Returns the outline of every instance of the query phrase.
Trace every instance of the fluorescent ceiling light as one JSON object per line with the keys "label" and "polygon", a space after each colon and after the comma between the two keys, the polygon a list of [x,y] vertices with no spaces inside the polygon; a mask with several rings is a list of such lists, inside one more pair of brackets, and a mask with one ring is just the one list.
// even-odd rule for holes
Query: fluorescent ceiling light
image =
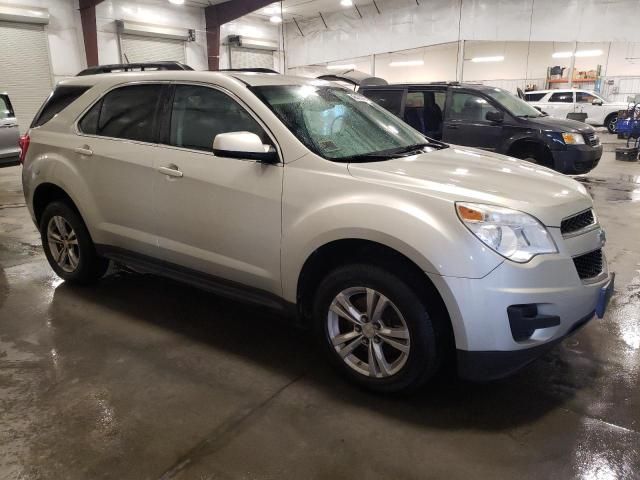
{"label": "fluorescent ceiling light", "polygon": [[392,67],[413,66],[417,66],[424,65],[424,61],[422,60],[409,60],[405,61],[393,61],[389,63],[389,66]]}
{"label": "fluorescent ceiling light", "polygon": [[572,56],[574,54],[570,51],[565,51],[561,52],[554,52],[552,55],[553,58],[568,58]]}
{"label": "fluorescent ceiling light", "polygon": [[264,8],[263,8],[262,12],[266,15],[275,15],[286,11],[285,7],[281,9],[280,5],[276,4],[273,4]]}
{"label": "fluorescent ceiling light", "polygon": [[578,57],[588,57],[599,56],[603,54],[602,50],[597,49],[595,50],[582,50],[576,51],[575,56]]}
{"label": "fluorescent ceiling light", "polygon": [[349,7],[353,6],[353,0],[341,0],[340,3],[343,7]]}
{"label": "fluorescent ceiling light", "polygon": [[274,15],[270,17],[270,22],[275,23],[280,23],[282,22],[282,18],[281,17],[277,15]]}
{"label": "fluorescent ceiling light", "polygon": [[169,2],[173,4],[180,5],[184,4],[184,0],[169,0]]}
{"label": "fluorescent ceiling light", "polygon": [[504,60],[504,56],[487,56],[485,57],[475,57],[471,59],[471,62],[477,63],[486,62],[500,62]]}
{"label": "fluorescent ceiling light", "polygon": [[357,67],[353,64],[336,64],[332,65],[327,65],[327,69],[333,70],[350,69],[354,69]]}

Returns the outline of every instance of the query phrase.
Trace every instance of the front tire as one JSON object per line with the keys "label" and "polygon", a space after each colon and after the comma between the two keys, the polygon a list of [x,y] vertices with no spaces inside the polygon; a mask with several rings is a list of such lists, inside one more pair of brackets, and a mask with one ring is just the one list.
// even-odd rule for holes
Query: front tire
{"label": "front tire", "polygon": [[413,390],[421,386],[436,374],[443,362],[448,346],[444,321],[437,307],[424,299],[400,276],[373,265],[355,264],[340,267],[327,275],[318,287],[313,309],[315,330],[331,363],[344,375],[361,386],[374,391],[387,393]]}
{"label": "front tire", "polygon": [[97,255],[94,245],[87,229],[80,215],[66,203],[61,201],[57,201],[48,205],[43,212],[40,223],[40,231],[44,251],[50,265],[57,275],[69,283],[82,284],[92,284],[103,276],[109,265],[109,261]]}

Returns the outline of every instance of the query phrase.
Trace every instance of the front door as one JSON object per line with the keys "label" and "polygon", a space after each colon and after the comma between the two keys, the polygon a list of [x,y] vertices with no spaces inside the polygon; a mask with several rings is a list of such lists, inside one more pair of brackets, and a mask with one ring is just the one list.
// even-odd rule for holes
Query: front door
{"label": "front door", "polygon": [[[588,92],[582,91],[576,91],[576,111],[578,112],[587,114],[587,119],[596,124],[604,124],[604,114],[605,110],[602,104],[602,99]],[[592,103],[596,100],[596,104]]]}
{"label": "front door", "polygon": [[450,90],[450,99],[447,104],[442,138],[445,142],[460,145],[475,147],[493,151],[501,144],[503,125],[486,119],[487,113],[501,111],[489,99],[475,92],[455,90]]}
{"label": "front door", "polygon": [[275,144],[274,140],[259,123],[240,103],[223,91],[208,86],[194,85],[176,85],[174,95],[165,117],[166,127],[154,161],[155,170],[154,199],[160,254],[163,260],[194,270],[277,294],[280,290],[281,199],[284,168],[282,164],[264,164],[256,161],[222,157],[213,154],[212,145],[216,134],[239,131],[248,131],[258,134],[265,144]]}

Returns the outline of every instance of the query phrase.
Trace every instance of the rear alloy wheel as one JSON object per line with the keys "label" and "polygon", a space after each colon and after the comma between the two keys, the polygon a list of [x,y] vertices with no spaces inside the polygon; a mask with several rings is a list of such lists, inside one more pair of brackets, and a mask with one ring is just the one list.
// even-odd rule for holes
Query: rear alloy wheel
{"label": "rear alloy wheel", "polygon": [[614,114],[607,117],[605,124],[609,133],[613,134],[617,133],[617,116],[618,115]]}
{"label": "rear alloy wheel", "polygon": [[104,275],[109,265],[109,261],[98,256],[88,230],[78,212],[63,201],[57,201],[48,205],[42,214],[40,221],[40,229],[44,251],[50,265],[57,275],[69,283],[86,284],[93,283]]}
{"label": "rear alloy wheel", "polygon": [[337,268],[326,276],[317,289],[313,308],[314,324],[319,339],[331,363],[349,379],[368,389],[388,393],[413,390],[426,382],[440,369],[449,347],[448,320],[438,305],[439,301],[426,294],[418,294],[419,289],[412,288],[413,281],[379,266],[362,264],[351,264]]}
{"label": "rear alloy wheel", "polygon": [[80,255],[78,240],[75,232],[69,223],[61,216],[55,215],[50,218],[47,229],[47,236],[49,248],[53,258],[57,264],[59,268],[68,273],[74,272],[78,268]]}

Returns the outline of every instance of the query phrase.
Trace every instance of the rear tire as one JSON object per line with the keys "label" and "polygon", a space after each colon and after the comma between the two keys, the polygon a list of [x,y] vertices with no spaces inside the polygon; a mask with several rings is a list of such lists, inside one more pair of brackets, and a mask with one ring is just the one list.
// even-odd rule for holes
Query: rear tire
{"label": "rear tire", "polygon": [[615,114],[610,114],[605,120],[605,126],[606,126],[609,133],[613,134],[617,133],[617,114],[613,113]]}
{"label": "rear tire", "polygon": [[317,290],[313,307],[313,318],[316,335],[331,363],[345,376],[359,385],[370,390],[387,393],[411,391],[421,386],[436,374],[444,361],[449,345],[446,325],[447,319],[440,314],[437,305],[420,297],[403,278],[380,267],[363,264],[353,264],[336,268],[324,278]]}
{"label": "rear tire", "polygon": [[51,267],[59,277],[70,283],[79,284],[91,284],[100,279],[108,269],[109,261],[97,255],[95,248],[89,233],[79,213],[63,201],[55,201],[48,205],[43,212],[40,223],[40,231],[44,252]]}

